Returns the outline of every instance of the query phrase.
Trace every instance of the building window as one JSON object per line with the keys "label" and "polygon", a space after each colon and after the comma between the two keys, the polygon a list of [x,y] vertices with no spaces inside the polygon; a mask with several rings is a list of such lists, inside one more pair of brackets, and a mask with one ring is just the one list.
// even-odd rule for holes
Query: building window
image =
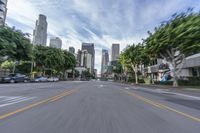
{"label": "building window", "polygon": [[198,67],[198,77],[200,77],[200,67]]}
{"label": "building window", "polygon": [[196,68],[192,68],[192,76],[197,77],[198,75],[198,69]]}

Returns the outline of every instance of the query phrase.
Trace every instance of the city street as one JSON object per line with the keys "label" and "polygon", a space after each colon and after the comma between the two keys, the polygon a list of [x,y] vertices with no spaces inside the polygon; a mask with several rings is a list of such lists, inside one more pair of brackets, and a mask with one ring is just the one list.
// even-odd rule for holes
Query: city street
{"label": "city street", "polygon": [[200,129],[200,91],[195,94],[182,91],[165,90],[157,88],[152,89],[140,86],[132,86],[124,84],[112,82],[92,81],[74,81],[72,82],[42,83],[28,83],[6,84],[0,84],[0,132],[3,133],[199,133]]}

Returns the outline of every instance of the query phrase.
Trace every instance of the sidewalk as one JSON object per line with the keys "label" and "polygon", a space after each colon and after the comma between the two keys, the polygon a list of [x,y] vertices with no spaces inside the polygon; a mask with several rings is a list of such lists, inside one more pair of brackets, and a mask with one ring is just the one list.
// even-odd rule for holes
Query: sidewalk
{"label": "sidewalk", "polygon": [[[198,89],[197,87],[185,86],[174,87],[170,85],[163,85],[149,84],[138,84],[138,86],[141,86],[153,88],[157,87],[155,88],[166,89],[171,89],[175,90],[173,89],[178,90],[184,90],[199,91],[200,93],[200,86]],[[132,84],[135,85],[137,84]]]}
{"label": "sidewalk", "polygon": [[158,89],[162,89],[165,90],[169,92],[175,92],[185,94],[196,96],[200,97],[200,88],[195,87],[191,87],[183,86],[175,87],[167,85],[163,85],[147,84],[136,84],[132,83],[118,82],[119,83],[127,84],[133,86],[143,87],[149,89],[156,89],[154,90]]}

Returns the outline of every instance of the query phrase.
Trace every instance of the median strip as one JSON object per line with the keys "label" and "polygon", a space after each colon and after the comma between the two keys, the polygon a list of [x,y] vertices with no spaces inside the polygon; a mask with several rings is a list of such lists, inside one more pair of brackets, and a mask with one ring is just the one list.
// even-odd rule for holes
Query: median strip
{"label": "median strip", "polygon": [[200,122],[200,118],[195,117],[180,111],[165,105],[151,100],[141,96],[132,92],[131,92],[121,89],[122,90],[129,95],[130,95],[139,99],[140,100],[142,100],[144,102],[154,106],[161,109],[165,109],[176,113],[183,116],[193,120],[193,121]]}
{"label": "median strip", "polygon": [[53,102],[58,100],[77,91],[79,90],[77,89],[73,89],[69,91],[68,90],[61,93],[57,95],[46,99],[35,103],[29,105],[24,107],[11,112],[0,116],[0,120],[1,120],[16,114],[19,113],[20,113],[29,109],[36,107],[36,106],[50,102]]}

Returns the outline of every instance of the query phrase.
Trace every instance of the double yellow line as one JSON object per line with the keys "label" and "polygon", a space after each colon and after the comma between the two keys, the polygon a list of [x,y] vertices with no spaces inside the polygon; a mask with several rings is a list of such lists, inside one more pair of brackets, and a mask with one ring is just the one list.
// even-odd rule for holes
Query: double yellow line
{"label": "double yellow line", "polygon": [[185,117],[194,120],[192,121],[200,122],[200,118],[195,117],[180,111],[165,105],[151,100],[136,94],[125,90],[122,90],[129,95],[130,95],[139,99],[140,100],[142,100],[144,102],[154,106],[161,109],[165,109],[176,113]]}
{"label": "double yellow line", "polygon": [[46,99],[35,103],[29,105],[24,107],[8,113],[0,116],[0,120],[1,120],[16,114],[27,110],[42,104],[44,104],[49,102],[53,102],[58,100],[77,91],[79,90],[77,89],[71,89],[73,90],[68,90],[61,93],[57,95]]}

